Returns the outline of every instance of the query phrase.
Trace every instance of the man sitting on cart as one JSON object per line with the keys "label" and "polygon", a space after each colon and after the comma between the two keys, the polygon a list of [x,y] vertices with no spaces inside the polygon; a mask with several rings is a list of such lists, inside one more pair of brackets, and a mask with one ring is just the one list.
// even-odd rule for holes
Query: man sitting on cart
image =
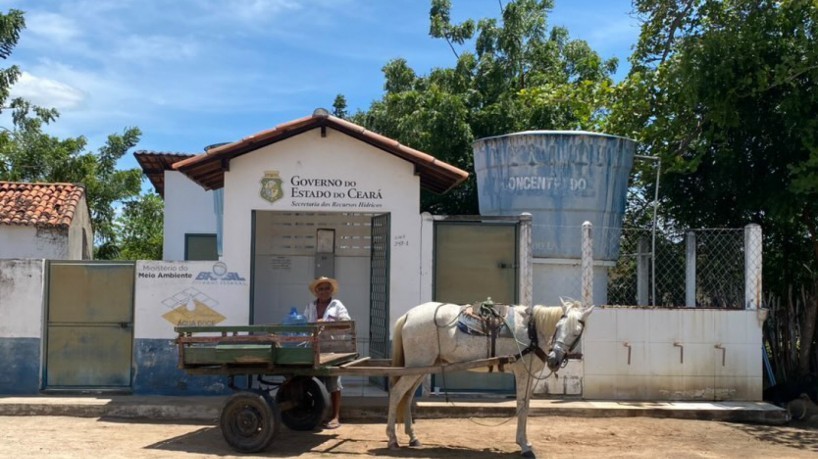
{"label": "man sitting on cart", "polygon": [[[313,280],[309,286],[309,290],[316,298],[307,305],[304,311],[304,315],[308,322],[337,321],[349,321],[351,318],[346,308],[340,300],[332,298],[338,292],[338,282],[333,278],[322,276]],[[341,392],[343,388],[339,376],[320,377],[330,394],[332,406],[332,418],[323,425],[325,429],[334,429],[340,426],[339,420],[341,401]]]}

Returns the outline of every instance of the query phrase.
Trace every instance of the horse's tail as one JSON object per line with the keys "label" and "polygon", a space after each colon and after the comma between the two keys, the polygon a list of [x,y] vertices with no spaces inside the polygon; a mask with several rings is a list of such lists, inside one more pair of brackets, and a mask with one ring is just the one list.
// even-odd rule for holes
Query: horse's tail
{"label": "horse's tail", "polygon": [[[393,333],[392,352],[392,367],[403,367],[405,363],[402,335],[402,329],[406,320],[406,315],[402,315],[396,322]],[[399,377],[390,377],[390,386],[395,384],[398,378]]]}
{"label": "horse's tail", "polygon": [[[392,367],[403,367],[405,364],[405,359],[402,336],[402,329],[408,316],[402,315],[396,322],[396,323],[393,335],[392,354]],[[403,420],[408,399],[410,394],[407,392],[398,403],[396,410],[396,420]],[[394,386],[400,377],[398,376],[394,376],[390,378],[390,386]]]}

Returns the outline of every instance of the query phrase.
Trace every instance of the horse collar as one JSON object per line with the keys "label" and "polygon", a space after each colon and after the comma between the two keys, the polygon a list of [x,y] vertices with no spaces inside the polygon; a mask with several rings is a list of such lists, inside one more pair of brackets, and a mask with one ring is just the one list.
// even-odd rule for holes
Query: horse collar
{"label": "horse collar", "polygon": [[522,356],[532,352],[542,361],[545,362],[547,357],[545,353],[539,345],[538,336],[535,323],[533,316],[529,319],[528,328],[528,333],[530,344],[519,354]]}

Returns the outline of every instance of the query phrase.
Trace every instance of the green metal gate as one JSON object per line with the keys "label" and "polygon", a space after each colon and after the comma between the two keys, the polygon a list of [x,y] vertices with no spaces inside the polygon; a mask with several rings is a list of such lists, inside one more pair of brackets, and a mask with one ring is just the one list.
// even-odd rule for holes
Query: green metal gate
{"label": "green metal gate", "polygon": [[[492,221],[459,219],[455,217],[447,221],[436,221],[434,227],[434,275],[433,300],[458,304],[473,304],[491,297],[494,302],[504,304],[516,304],[518,300],[518,223],[510,221]],[[433,375],[432,380],[433,387],[439,387],[448,391],[488,391],[511,392],[515,389],[513,376],[509,373],[483,373],[468,371]]]}
{"label": "green metal gate", "polygon": [[47,319],[44,391],[128,391],[131,386],[135,264],[131,262],[87,262],[49,261],[47,271]]}

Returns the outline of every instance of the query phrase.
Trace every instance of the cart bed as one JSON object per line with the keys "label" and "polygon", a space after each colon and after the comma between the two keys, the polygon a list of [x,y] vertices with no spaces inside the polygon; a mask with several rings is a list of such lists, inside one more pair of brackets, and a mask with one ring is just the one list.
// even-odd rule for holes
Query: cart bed
{"label": "cart bed", "polygon": [[337,365],[354,360],[357,356],[355,327],[353,321],[341,321],[291,325],[212,326],[206,327],[176,327],[179,367],[192,373],[222,374],[265,373],[272,374],[276,368],[285,369],[289,367],[315,369],[331,365]]}

